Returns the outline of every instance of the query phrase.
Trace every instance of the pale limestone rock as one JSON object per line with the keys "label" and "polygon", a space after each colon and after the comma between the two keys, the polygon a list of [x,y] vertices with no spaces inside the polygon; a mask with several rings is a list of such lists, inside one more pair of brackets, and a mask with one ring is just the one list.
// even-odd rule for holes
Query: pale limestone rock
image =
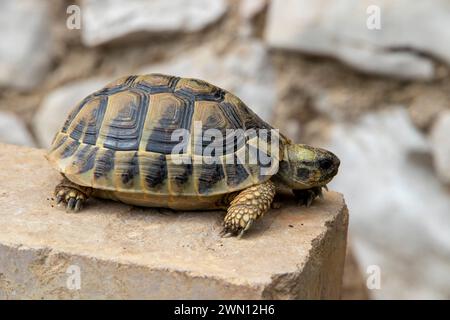
{"label": "pale limestone rock", "polygon": [[93,46],[109,42],[116,39],[125,37],[134,33],[145,32],[157,33],[160,32],[185,32],[198,31],[215,22],[227,12],[228,6],[226,0],[154,0],[150,1],[144,0],[128,0],[125,5],[122,0],[84,0],[82,4],[82,14],[83,20],[82,35],[82,39],[85,44],[89,46]]}
{"label": "pale limestone rock", "polygon": [[271,118],[273,109],[276,102],[275,79],[274,70],[266,49],[263,44],[257,41],[248,40],[246,43],[237,43],[235,47],[231,50],[223,54],[218,53],[209,47],[203,47],[187,52],[181,57],[159,64],[152,65],[142,68],[139,73],[166,73],[186,77],[199,78],[221,87],[231,92],[237,96],[262,118],[268,122]]}
{"label": "pale limestone rock", "polygon": [[34,146],[34,142],[32,137],[25,125],[15,114],[8,112],[0,111],[0,142],[13,144],[20,145],[30,146]]}
{"label": "pale limestone rock", "polygon": [[56,133],[62,126],[70,111],[85,97],[106,85],[109,81],[107,79],[95,78],[86,80],[76,81],[58,88],[48,94],[41,104],[33,119],[33,127],[40,147],[48,148],[50,145]]}
{"label": "pale limestone rock", "polygon": [[376,298],[398,299],[419,298],[447,298],[450,294],[450,232],[450,197],[432,172],[428,158],[429,147],[426,139],[412,124],[406,110],[402,108],[394,108],[377,113],[368,114],[354,124],[336,124],[330,131],[330,142],[323,146],[335,152],[341,160],[340,172],[329,185],[334,189],[344,193],[352,214],[350,230],[355,250],[364,274],[370,265],[380,266],[381,276],[381,288],[377,290],[370,290],[370,295]]}
{"label": "pale limestone rock", "polygon": [[239,8],[240,24],[238,30],[238,34],[241,39],[251,38],[254,36],[254,30],[255,32],[254,26],[255,18],[266,8],[268,4],[266,0],[241,0],[239,3]]}
{"label": "pale limestone rock", "polygon": [[[425,53],[450,63],[450,2],[443,0],[418,0],[413,2],[406,0],[364,0],[356,2],[352,0],[323,0],[319,1],[299,0],[273,0],[269,9],[266,38],[269,45],[273,47],[335,57],[361,71],[370,73],[410,79],[432,79],[435,72],[432,59],[421,54]],[[372,30],[367,27],[367,21],[370,15],[367,11],[369,6],[379,6],[381,14],[381,30]]]}
{"label": "pale limestone rock", "polygon": [[[62,208],[52,207],[51,193],[61,177],[45,160],[44,151],[7,145],[0,145],[0,227],[0,299],[40,299],[44,298],[71,299],[75,298],[156,299],[262,299],[339,298],[345,253],[348,213],[342,196],[334,192],[325,193],[325,200],[317,200],[310,208],[298,207],[293,201],[285,204],[284,208],[270,211],[241,239],[219,237],[224,212],[177,212],[133,207],[115,202],[102,200],[91,200],[81,214],[67,214]],[[67,283],[76,285],[69,272],[80,271],[80,290],[68,290]]]}
{"label": "pale limestone rock", "polygon": [[435,120],[439,117],[440,113],[450,109],[450,95],[446,90],[442,90],[442,88],[431,86],[431,87],[419,90],[417,89],[413,91],[414,98],[408,108],[408,111],[412,121],[420,130],[428,130],[432,125]]}
{"label": "pale limestone rock", "polygon": [[246,20],[250,20],[252,19],[263,10],[266,5],[267,7],[267,0],[241,0],[240,2],[239,9],[239,13],[242,18]]}
{"label": "pale limestone rock", "polygon": [[441,113],[439,117],[433,125],[431,129],[430,138],[431,136],[431,148],[432,148],[434,164],[437,174],[442,181],[450,185],[450,111],[446,111]]}
{"label": "pale limestone rock", "polygon": [[24,0],[20,1],[0,1],[0,87],[11,87],[23,90],[29,90],[39,84],[49,69],[52,55],[49,8],[46,1]]}

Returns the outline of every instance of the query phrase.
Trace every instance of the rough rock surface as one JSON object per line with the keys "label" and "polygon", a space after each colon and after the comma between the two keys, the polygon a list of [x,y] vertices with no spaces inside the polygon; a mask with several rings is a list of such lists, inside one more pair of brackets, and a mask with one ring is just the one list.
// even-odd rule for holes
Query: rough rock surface
{"label": "rough rock surface", "polygon": [[[357,2],[350,0],[324,0],[320,1],[298,0],[273,0],[269,10],[266,37],[268,44],[273,47],[335,57],[359,70],[369,73],[387,75],[400,78],[425,79],[433,78],[435,72],[432,60],[422,54],[437,57],[450,64],[450,26],[450,4],[444,0],[418,0],[413,2],[406,0],[398,0],[394,2],[387,0],[366,0]],[[380,29],[369,29],[366,24],[372,12],[368,6],[377,6],[380,10]],[[433,17],[431,24],[429,17]]]}
{"label": "rough rock surface", "polygon": [[265,18],[261,19],[262,23],[258,23],[257,18],[267,8],[268,4],[268,0],[241,0],[239,3],[239,14],[240,20],[238,32],[239,37],[243,39],[252,37],[256,35],[255,33],[258,29],[258,27],[263,28],[264,26]]}
{"label": "rough rock surface", "polygon": [[249,40],[245,43],[239,43],[230,51],[222,54],[209,47],[203,47],[189,52],[185,52],[183,56],[176,58],[164,63],[152,65],[143,68],[140,73],[166,73],[186,77],[200,78],[219,86],[235,94],[241,99],[255,112],[266,121],[270,120],[276,100],[276,93],[273,89],[275,85],[275,77],[273,67],[265,47],[259,41]]}
{"label": "rough rock surface", "polygon": [[421,91],[413,100],[408,109],[410,117],[414,124],[420,129],[425,131],[429,129],[437,118],[441,115],[440,114],[446,110],[450,110],[450,94],[447,90],[439,88],[433,87]]}
{"label": "rough rock surface", "polygon": [[0,1],[0,8],[0,48],[0,87],[13,87],[22,90],[27,90],[32,88],[40,82],[50,67],[51,55],[51,42],[48,6],[46,1],[22,0],[24,1]]}
{"label": "rough rock surface", "polygon": [[32,137],[22,120],[12,113],[0,111],[0,142],[21,145],[30,146],[34,146],[34,142]]}
{"label": "rough rock surface", "polygon": [[447,191],[433,174],[427,140],[413,125],[406,110],[401,107],[366,115],[354,124],[336,124],[330,131],[331,140],[326,147],[335,152],[341,159],[340,172],[330,185],[334,189],[344,193],[352,216],[350,227],[350,233],[356,254],[364,271],[371,265],[379,265],[381,272],[381,289],[369,291],[372,297],[389,299],[428,298],[448,298],[450,294],[450,236],[448,229],[450,222],[450,201]]}
{"label": "rough rock surface", "polygon": [[127,1],[125,6],[122,0],[84,0],[82,8],[83,25],[82,30],[82,38],[84,43],[90,46],[97,45],[140,32],[182,32],[197,31],[216,21],[226,13],[227,9],[227,3],[223,0],[154,0],[150,1],[142,0],[137,0]]}
{"label": "rough rock surface", "polygon": [[[60,176],[45,162],[44,151],[8,145],[0,145],[0,219],[0,298],[122,298],[147,298],[250,299],[339,298],[345,251],[348,214],[342,195],[334,192],[325,193],[325,200],[319,200],[310,208],[300,208],[291,203],[280,209],[271,211],[242,239],[219,237],[223,212],[198,212],[184,213],[161,210],[137,208],[109,201],[94,200],[79,214],[70,214],[57,207],[52,207],[51,193]],[[80,271],[78,291],[73,277],[76,270]]]}
{"label": "rough rock surface", "polygon": [[55,134],[62,126],[70,110],[76,106],[83,98],[106,85],[108,79],[93,78],[91,79],[73,82],[69,84],[58,88],[48,94],[41,104],[33,119],[33,127],[40,146],[46,148],[50,146]]}
{"label": "rough rock surface", "polygon": [[247,20],[251,20],[253,18],[262,11],[267,4],[268,0],[243,0],[240,2],[239,9],[239,15],[243,18]]}
{"label": "rough rock surface", "polygon": [[434,165],[438,176],[439,176],[444,183],[450,184],[450,111],[446,111],[441,114],[438,119],[434,124],[431,130],[431,147],[433,154]]}

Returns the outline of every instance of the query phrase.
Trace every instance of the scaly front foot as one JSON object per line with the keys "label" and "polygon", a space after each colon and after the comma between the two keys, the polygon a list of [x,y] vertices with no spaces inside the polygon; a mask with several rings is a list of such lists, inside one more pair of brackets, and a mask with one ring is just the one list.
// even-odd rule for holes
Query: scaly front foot
{"label": "scaly front foot", "polygon": [[297,200],[299,205],[304,205],[308,207],[310,206],[314,199],[318,197],[323,198],[322,188],[324,188],[328,190],[326,186],[322,186],[318,187],[314,187],[309,189],[299,190],[293,190],[293,192]]}
{"label": "scaly front foot", "polygon": [[222,237],[236,236],[241,237],[245,231],[249,229],[253,222],[262,216],[266,212],[268,211],[275,195],[276,190],[274,184],[269,180],[268,182],[253,186],[240,192],[231,202],[224,220],[224,228],[221,233]]}

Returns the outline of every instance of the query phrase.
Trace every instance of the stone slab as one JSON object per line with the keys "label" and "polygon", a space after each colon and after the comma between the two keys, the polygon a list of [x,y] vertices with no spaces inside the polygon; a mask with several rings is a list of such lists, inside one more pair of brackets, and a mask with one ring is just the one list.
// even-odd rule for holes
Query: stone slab
{"label": "stone slab", "polygon": [[280,209],[272,210],[241,239],[219,237],[224,212],[175,212],[164,209],[139,208],[104,200],[92,200],[81,213],[68,213],[54,204],[51,198],[53,189],[60,179],[59,173],[53,170],[44,157],[44,150],[0,144],[0,299],[108,299],[112,298],[123,299],[312,299],[320,298],[335,299],[340,297],[342,274],[345,254],[348,214],[342,195],[334,192],[326,192],[324,200],[317,200],[310,208],[299,207],[289,201]]}

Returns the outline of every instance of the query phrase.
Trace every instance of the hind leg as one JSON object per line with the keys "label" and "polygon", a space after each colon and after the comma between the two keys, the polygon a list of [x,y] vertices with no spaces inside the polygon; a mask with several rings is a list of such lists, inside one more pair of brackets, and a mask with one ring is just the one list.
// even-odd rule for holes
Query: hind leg
{"label": "hind leg", "polygon": [[92,188],[81,186],[74,183],[64,177],[63,179],[55,188],[54,195],[55,193],[57,204],[64,203],[66,206],[66,211],[70,211],[77,212],[81,210],[84,203],[90,196],[92,193]]}

